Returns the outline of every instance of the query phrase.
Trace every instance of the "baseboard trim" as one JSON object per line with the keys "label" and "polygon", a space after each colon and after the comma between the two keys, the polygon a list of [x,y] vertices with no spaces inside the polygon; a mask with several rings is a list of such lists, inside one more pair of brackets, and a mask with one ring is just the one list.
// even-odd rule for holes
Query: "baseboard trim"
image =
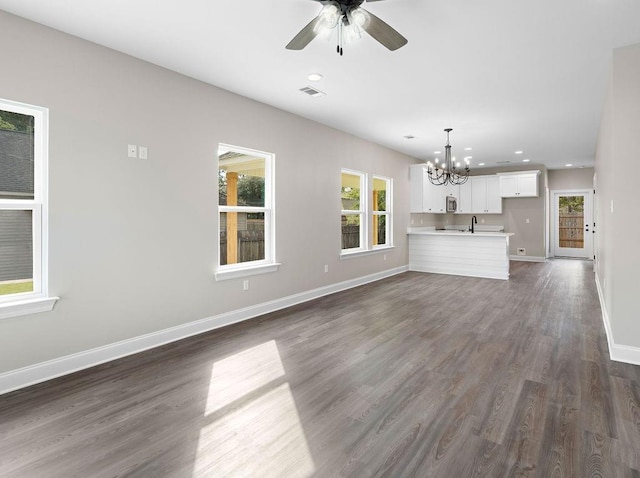
{"label": "baseboard trim", "polygon": [[640,365],[640,348],[616,344],[613,338],[610,321],[605,304],[604,296],[597,271],[595,274],[595,279],[600,305],[602,312],[603,321],[609,349],[610,357],[611,360],[636,365]]}
{"label": "baseboard trim", "polygon": [[114,360],[209,331],[246,320],[338,292],[390,277],[408,271],[408,265],[326,286],[248,307],[236,310],[125,340],[30,366],[0,374],[0,395]]}
{"label": "baseboard trim", "polygon": [[546,257],[532,256],[511,255],[510,254],[509,259],[513,261],[535,262],[546,262]]}

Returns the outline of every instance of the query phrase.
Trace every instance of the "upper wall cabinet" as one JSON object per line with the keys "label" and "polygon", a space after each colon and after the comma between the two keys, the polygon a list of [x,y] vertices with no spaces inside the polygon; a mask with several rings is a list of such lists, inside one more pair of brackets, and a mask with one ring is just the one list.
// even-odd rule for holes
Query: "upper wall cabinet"
{"label": "upper wall cabinet", "polygon": [[500,184],[500,194],[502,198],[519,197],[539,197],[538,186],[538,177],[541,171],[537,170],[535,171],[524,171],[504,173],[498,173]]}
{"label": "upper wall cabinet", "polygon": [[474,214],[502,214],[502,199],[500,195],[499,184],[499,180],[497,176],[493,175],[487,176],[473,176],[468,179],[471,184],[471,211],[465,211]]}
{"label": "upper wall cabinet", "polygon": [[459,185],[459,191],[457,209],[456,213],[463,214],[472,213],[472,200],[471,181],[468,179],[466,183]]}
{"label": "upper wall cabinet", "polygon": [[451,185],[443,186],[433,185],[429,180],[426,165],[420,164],[410,166],[410,185],[411,189],[410,198],[410,213],[433,213],[442,214],[446,213],[446,196],[450,195],[458,197],[459,187]]}

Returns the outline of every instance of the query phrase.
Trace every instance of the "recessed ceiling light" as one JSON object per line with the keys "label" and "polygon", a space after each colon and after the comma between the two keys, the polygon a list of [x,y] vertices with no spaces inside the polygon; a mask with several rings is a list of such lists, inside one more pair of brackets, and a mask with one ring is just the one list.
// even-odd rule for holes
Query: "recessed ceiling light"
{"label": "recessed ceiling light", "polygon": [[470,151],[473,149],[470,147],[465,147],[464,150],[466,151]]}
{"label": "recessed ceiling light", "polygon": [[522,150],[521,150],[517,150],[519,151],[515,151],[515,154],[519,155],[524,153],[523,152]]}
{"label": "recessed ceiling light", "polygon": [[468,160],[472,159],[472,156],[468,156],[464,157],[464,160]]}
{"label": "recessed ceiling light", "polygon": [[484,163],[478,163],[478,166],[483,166],[486,164]]}
{"label": "recessed ceiling light", "polygon": [[323,80],[323,75],[318,73],[313,73],[308,75],[308,80],[313,81],[320,81],[322,78]]}
{"label": "recessed ceiling light", "polygon": [[526,163],[526,162],[530,162],[530,159],[523,159],[522,161]]}
{"label": "recessed ceiling light", "polygon": [[568,167],[570,167],[574,166],[570,163],[569,163],[564,166]]}
{"label": "recessed ceiling light", "polygon": [[434,151],[434,154],[441,154],[441,151]]}

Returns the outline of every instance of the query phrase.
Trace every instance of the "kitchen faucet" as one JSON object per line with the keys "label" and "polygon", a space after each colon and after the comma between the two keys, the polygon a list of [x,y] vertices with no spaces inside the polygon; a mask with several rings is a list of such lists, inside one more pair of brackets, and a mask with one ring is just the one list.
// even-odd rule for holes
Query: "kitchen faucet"
{"label": "kitchen faucet", "polygon": [[477,217],[474,215],[471,220],[471,233],[474,233],[474,223],[477,224]]}

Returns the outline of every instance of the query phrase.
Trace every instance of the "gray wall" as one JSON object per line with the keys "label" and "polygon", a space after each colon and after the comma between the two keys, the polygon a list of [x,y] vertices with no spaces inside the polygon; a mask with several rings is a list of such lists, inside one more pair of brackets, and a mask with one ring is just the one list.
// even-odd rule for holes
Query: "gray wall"
{"label": "gray wall", "polygon": [[549,190],[555,190],[588,189],[593,189],[593,184],[594,168],[577,168],[579,169],[548,170]]}
{"label": "gray wall", "polygon": [[[416,160],[363,140],[62,33],[0,12],[0,43],[11,46],[0,51],[3,72],[0,93],[5,98],[50,108],[50,293],[61,297],[53,312],[0,320],[0,373],[309,290],[406,265],[409,198],[408,165]],[[277,260],[283,263],[278,273],[250,277],[250,292],[242,291],[242,279],[216,282],[212,273],[217,263],[217,144],[221,142],[271,152],[276,154]],[[340,168],[349,168],[394,178],[394,230],[396,249],[385,254],[340,260]],[[127,143],[149,147],[149,160],[127,159]]]}
{"label": "gray wall", "polygon": [[640,253],[637,246],[640,229],[638,206],[637,176],[633,174],[637,168],[640,139],[638,132],[640,128],[640,44],[614,50],[613,61],[609,89],[602,119],[596,157],[596,269],[603,292],[605,306],[610,322],[614,342],[618,345],[640,347],[640,322],[638,318],[638,273],[640,266]]}

